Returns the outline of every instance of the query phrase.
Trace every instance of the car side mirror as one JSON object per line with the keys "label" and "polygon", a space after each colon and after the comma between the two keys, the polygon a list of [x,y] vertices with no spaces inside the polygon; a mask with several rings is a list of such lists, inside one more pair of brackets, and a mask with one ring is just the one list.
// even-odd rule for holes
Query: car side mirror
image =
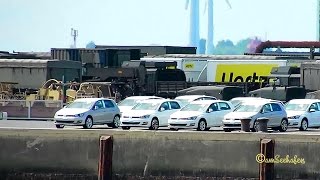
{"label": "car side mirror", "polygon": [[309,112],[315,112],[317,110],[314,109],[310,109]]}
{"label": "car side mirror", "polygon": [[264,110],[263,109],[259,112],[262,114],[264,114]]}
{"label": "car side mirror", "polygon": [[97,110],[98,108],[98,106],[94,106],[93,109],[93,110]]}
{"label": "car side mirror", "polygon": [[210,108],[208,109],[208,113],[210,113],[214,111],[212,110],[214,109]]}
{"label": "car side mirror", "polygon": [[162,106],[159,110],[160,112],[165,111],[165,108],[163,107]]}

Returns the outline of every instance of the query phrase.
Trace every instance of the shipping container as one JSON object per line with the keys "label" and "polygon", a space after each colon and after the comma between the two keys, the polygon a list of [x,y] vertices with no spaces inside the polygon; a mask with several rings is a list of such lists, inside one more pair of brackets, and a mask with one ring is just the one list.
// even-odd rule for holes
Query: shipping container
{"label": "shipping container", "polygon": [[318,61],[314,62],[305,62],[301,64],[300,71],[301,73],[300,84],[305,86],[306,90],[311,91],[315,91],[320,90],[320,62]]}
{"label": "shipping container", "polygon": [[208,82],[260,82],[268,80],[265,77],[270,75],[273,67],[284,66],[288,65],[286,60],[238,60],[209,60],[207,67],[207,78]]}
{"label": "shipping container", "polygon": [[176,46],[117,46],[101,45],[97,45],[96,48],[102,48],[121,49],[139,49],[141,52],[142,57],[144,57],[146,55],[155,55],[174,54],[196,54],[196,47],[192,47]]}
{"label": "shipping container", "polygon": [[[172,54],[168,55],[154,56],[150,56],[142,58],[140,60],[151,61],[164,61],[177,62],[178,65],[177,68],[182,69],[186,75],[187,81],[192,82],[234,82],[235,78],[240,75],[242,78],[238,77],[236,82],[246,82],[248,76],[248,80],[249,81],[253,79],[249,77],[255,73],[257,74],[254,76],[266,76],[270,74],[272,67],[283,66],[293,66],[300,67],[301,63],[307,61],[303,59],[289,57],[268,56],[238,55],[192,55]],[[252,72],[255,70],[256,72]]]}
{"label": "shipping container", "polygon": [[90,64],[97,68],[104,67],[120,67],[122,63],[122,62],[132,60],[139,60],[140,58],[140,50],[138,49],[110,49],[100,48],[94,49],[76,48],[78,49],[68,48],[62,49],[52,48],[51,51],[51,59],[66,60],[78,61],[79,62]]}
{"label": "shipping container", "polygon": [[76,79],[81,80],[81,63],[72,61],[56,60],[50,60],[28,59],[0,59],[0,82],[8,82],[19,83],[15,86],[18,88],[29,88],[36,89],[40,88],[43,83],[50,79],[54,79],[61,80],[64,75],[65,81],[70,81]]}

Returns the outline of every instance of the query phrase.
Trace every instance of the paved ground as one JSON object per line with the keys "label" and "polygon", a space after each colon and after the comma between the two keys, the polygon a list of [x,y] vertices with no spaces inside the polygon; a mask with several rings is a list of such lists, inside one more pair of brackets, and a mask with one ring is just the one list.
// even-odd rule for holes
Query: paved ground
{"label": "paved ground", "polygon": [[[32,129],[36,128],[41,129],[56,129],[56,128],[53,121],[41,121],[21,120],[0,120],[0,128],[12,128],[27,129],[32,128]],[[284,133],[287,134],[307,134],[320,135],[320,129],[308,129],[307,131],[303,132],[302,132],[298,130],[299,129],[289,128],[287,132]],[[106,125],[96,125],[98,126],[93,126],[93,129],[108,129],[118,131],[125,131],[120,128],[116,129],[111,128]],[[68,129],[81,130],[84,129],[80,126],[66,126],[65,128]],[[211,133],[218,132],[223,132],[223,128],[211,128],[209,132]],[[132,128],[129,130],[140,131],[148,130],[149,129],[141,128]],[[196,130],[192,130],[188,129],[189,130],[179,130],[178,132],[182,131],[195,132],[196,132]],[[168,130],[171,131],[167,128],[161,128],[158,130],[164,131]],[[270,131],[270,133],[279,133],[281,132],[275,131]]]}

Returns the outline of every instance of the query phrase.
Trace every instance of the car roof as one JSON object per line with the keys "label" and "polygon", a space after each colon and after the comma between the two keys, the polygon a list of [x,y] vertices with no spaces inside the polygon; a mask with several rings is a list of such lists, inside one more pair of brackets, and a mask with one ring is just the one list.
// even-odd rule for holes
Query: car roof
{"label": "car roof", "polygon": [[275,100],[265,99],[266,100],[251,101],[247,101],[242,104],[242,105],[253,104],[262,105],[268,103],[272,103],[270,102],[274,103],[278,103],[282,104],[282,102],[280,101]]}
{"label": "car roof", "polygon": [[290,102],[293,103],[298,103],[305,104],[317,102],[320,102],[320,100],[318,99],[293,99],[288,102],[289,104]]}
{"label": "car roof", "polygon": [[127,99],[136,99],[140,100],[141,98],[141,100],[146,99],[164,99],[162,97],[152,96],[131,96],[126,98]]}
{"label": "car roof", "polygon": [[140,101],[142,102],[149,102],[156,103],[160,103],[168,101],[172,101],[177,102],[177,101],[169,99],[165,99],[163,98],[161,99],[148,99]]}
{"label": "car roof", "polygon": [[195,99],[201,97],[209,97],[216,98],[212,96],[200,95],[181,95],[183,96],[178,96],[174,99]]}
{"label": "car roof", "polygon": [[210,104],[218,102],[225,102],[229,103],[227,101],[219,100],[203,100],[199,101],[194,101],[189,104]]}
{"label": "car roof", "polygon": [[230,99],[232,100],[265,100],[265,98],[257,97],[237,97],[235,98]]}
{"label": "car roof", "polygon": [[73,101],[82,102],[92,102],[100,100],[111,100],[113,99],[103,98],[80,98]]}

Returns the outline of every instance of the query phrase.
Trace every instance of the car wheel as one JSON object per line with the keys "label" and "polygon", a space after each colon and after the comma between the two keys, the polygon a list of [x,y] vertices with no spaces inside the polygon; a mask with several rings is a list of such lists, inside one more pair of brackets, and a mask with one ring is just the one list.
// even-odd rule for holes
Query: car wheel
{"label": "car wheel", "polygon": [[153,118],[151,122],[151,124],[149,128],[151,130],[157,130],[159,127],[159,123],[158,119],[154,118]]}
{"label": "car wheel", "polygon": [[285,132],[288,128],[288,123],[286,119],[282,119],[280,124],[279,131],[281,132]]}
{"label": "car wheel", "polygon": [[120,125],[120,117],[117,115],[116,115],[113,120],[113,122],[111,126],[113,128],[118,128]]}
{"label": "car wheel", "polygon": [[129,130],[130,128],[131,127],[127,127],[125,126],[121,128],[124,130]]}
{"label": "car wheel", "polygon": [[253,124],[252,132],[258,132],[259,130],[259,125],[258,121],[255,120]]}
{"label": "car wheel", "polygon": [[88,129],[92,128],[93,124],[93,119],[91,117],[87,117],[85,121],[85,125],[84,123],[83,128]]}
{"label": "car wheel", "polygon": [[206,121],[204,120],[200,120],[198,124],[198,126],[197,130],[200,131],[205,131],[207,127]]}
{"label": "car wheel", "polygon": [[64,128],[64,125],[56,125],[56,128],[60,129]]}
{"label": "car wheel", "polygon": [[301,125],[299,129],[301,131],[306,131],[308,127],[308,123],[307,119],[303,119],[301,122]]}

